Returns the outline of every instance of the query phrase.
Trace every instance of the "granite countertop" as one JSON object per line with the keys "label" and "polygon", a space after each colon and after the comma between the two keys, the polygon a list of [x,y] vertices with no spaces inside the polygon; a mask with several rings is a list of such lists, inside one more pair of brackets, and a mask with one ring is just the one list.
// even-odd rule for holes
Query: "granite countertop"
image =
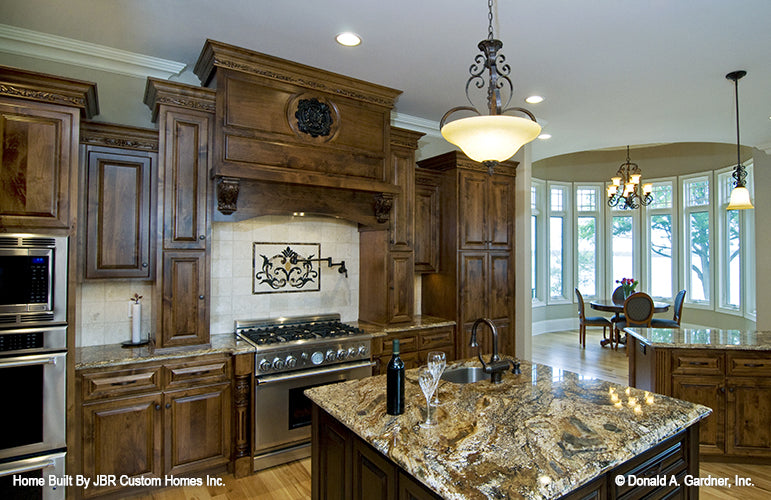
{"label": "granite countertop", "polygon": [[[436,493],[448,499],[497,498],[557,498],[647,450],[710,414],[707,407],[552,368],[544,365],[521,362],[522,375],[504,373],[502,384],[480,383],[463,385],[441,382],[439,396],[442,405],[437,408],[438,425],[430,430],[418,426],[425,415],[425,399],[417,383],[417,368],[406,372],[406,412],[398,417],[385,414],[386,375],[307,389],[304,393],[323,409]],[[477,360],[467,360],[447,366],[481,366]]]}
{"label": "granite countertop", "polygon": [[455,326],[455,321],[424,315],[420,316],[415,316],[411,322],[398,324],[394,324],[387,326],[381,326],[360,322],[355,324],[366,333],[372,334],[374,338],[392,333],[404,332],[414,330]]}
{"label": "granite countertop", "polygon": [[114,366],[139,362],[146,362],[185,357],[218,353],[225,353],[238,354],[254,352],[254,347],[246,342],[236,339],[233,333],[211,335],[210,344],[173,348],[155,349],[149,346],[125,348],[118,344],[79,347],[75,351],[75,370]]}
{"label": "granite countertop", "polygon": [[624,331],[644,343],[653,347],[674,348],[737,349],[735,350],[771,350],[771,331],[760,331],[706,328],[645,328],[629,327]]}

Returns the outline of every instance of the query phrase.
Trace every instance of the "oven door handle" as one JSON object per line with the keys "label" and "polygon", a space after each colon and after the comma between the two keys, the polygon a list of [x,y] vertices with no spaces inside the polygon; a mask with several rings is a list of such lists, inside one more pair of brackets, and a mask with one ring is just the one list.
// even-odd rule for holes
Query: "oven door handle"
{"label": "oven door handle", "polygon": [[58,353],[60,354],[24,356],[12,358],[0,359],[0,368],[9,368],[26,366],[47,364],[56,365],[58,357],[64,357],[67,353]]}
{"label": "oven door handle", "polygon": [[0,477],[8,476],[27,472],[37,470],[46,469],[44,468],[54,467],[56,464],[55,460],[51,459],[46,459],[6,469],[0,469]]}
{"label": "oven door handle", "polygon": [[340,365],[314,370],[304,370],[282,374],[262,376],[256,378],[257,385],[262,385],[316,376],[336,373],[361,368],[373,367],[375,363],[371,361],[365,361],[360,363]]}

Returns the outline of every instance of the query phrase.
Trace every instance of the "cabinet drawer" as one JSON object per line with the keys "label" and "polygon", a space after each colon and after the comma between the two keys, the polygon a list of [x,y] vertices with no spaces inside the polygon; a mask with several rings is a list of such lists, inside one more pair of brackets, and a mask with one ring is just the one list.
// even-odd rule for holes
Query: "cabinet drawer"
{"label": "cabinet drawer", "polygon": [[211,359],[207,361],[190,362],[164,365],[164,388],[168,389],[184,387],[191,385],[207,384],[227,381],[230,380],[230,364],[229,359]]}
{"label": "cabinet drawer", "polygon": [[429,350],[422,350],[418,352],[418,360],[420,364],[426,364],[427,362],[428,353],[434,351],[440,351],[445,353],[446,358],[447,362],[455,360],[455,346],[443,346],[445,347],[440,347]]}
{"label": "cabinet drawer", "polygon": [[160,365],[122,370],[101,371],[82,374],[82,396],[84,401],[115,397],[126,395],[159,390],[161,385],[160,372]]}
{"label": "cabinet drawer", "polygon": [[409,335],[397,335],[382,337],[375,340],[380,343],[381,353],[385,355],[388,355],[392,354],[392,341],[398,338],[400,343],[400,353],[414,352],[418,349],[417,347],[418,343],[417,334],[413,334]]}
{"label": "cabinet drawer", "polygon": [[454,328],[440,330],[421,332],[419,339],[419,350],[430,350],[438,347],[442,347],[450,345],[454,345]]}
{"label": "cabinet drawer", "polygon": [[771,376],[771,358],[766,355],[743,352],[738,352],[734,353],[730,352],[727,355],[727,371],[728,375],[752,376]]}
{"label": "cabinet drawer", "polygon": [[712,353],[700,351],[689,352],[679,351],[673,352],[672,367],[672,373],[677,374],[717,375],[722,375],[724,372],[724,357],[722,353]]}

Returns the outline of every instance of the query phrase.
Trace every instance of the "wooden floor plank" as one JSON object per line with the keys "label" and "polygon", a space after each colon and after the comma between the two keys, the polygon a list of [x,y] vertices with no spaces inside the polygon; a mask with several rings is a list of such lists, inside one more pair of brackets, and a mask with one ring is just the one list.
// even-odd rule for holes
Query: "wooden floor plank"
{"label": "wooden floor plank", "polygon": [[[142,500],[303,500],[311,497],[310,459],[304,459],[268,469],[237,480],[231,474],[222,475],[225,486],[202,486],[198,488],[168,488],[134,496]],[[602,329],[588,328],[585,350],[579,346],[577,330],[564,332],[542,334],[533,337],[533,361],[625,385],[628,379],[628,361],[623,349],[615,350],[600,346],[599,342],[602,338]],[[702,462],[700,469],[700,477],[730,477],[733,483],[734,476],[751,478],[754,487],[700,487],[700,498],[704,500],[724,500],[728,499],[767,500],[771,497],[771,465],[733,464],[718,462]]]}

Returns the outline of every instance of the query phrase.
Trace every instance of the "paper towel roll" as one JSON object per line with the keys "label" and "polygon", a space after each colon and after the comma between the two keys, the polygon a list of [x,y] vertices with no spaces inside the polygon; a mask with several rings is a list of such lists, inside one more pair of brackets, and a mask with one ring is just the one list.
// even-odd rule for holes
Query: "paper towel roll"
{"label": "paper towel roll", "polygon": [[135,303],[131,305],[132,313],[132,332],[131,341],[133,344],[137,344],[141,342],[141,303]]}

